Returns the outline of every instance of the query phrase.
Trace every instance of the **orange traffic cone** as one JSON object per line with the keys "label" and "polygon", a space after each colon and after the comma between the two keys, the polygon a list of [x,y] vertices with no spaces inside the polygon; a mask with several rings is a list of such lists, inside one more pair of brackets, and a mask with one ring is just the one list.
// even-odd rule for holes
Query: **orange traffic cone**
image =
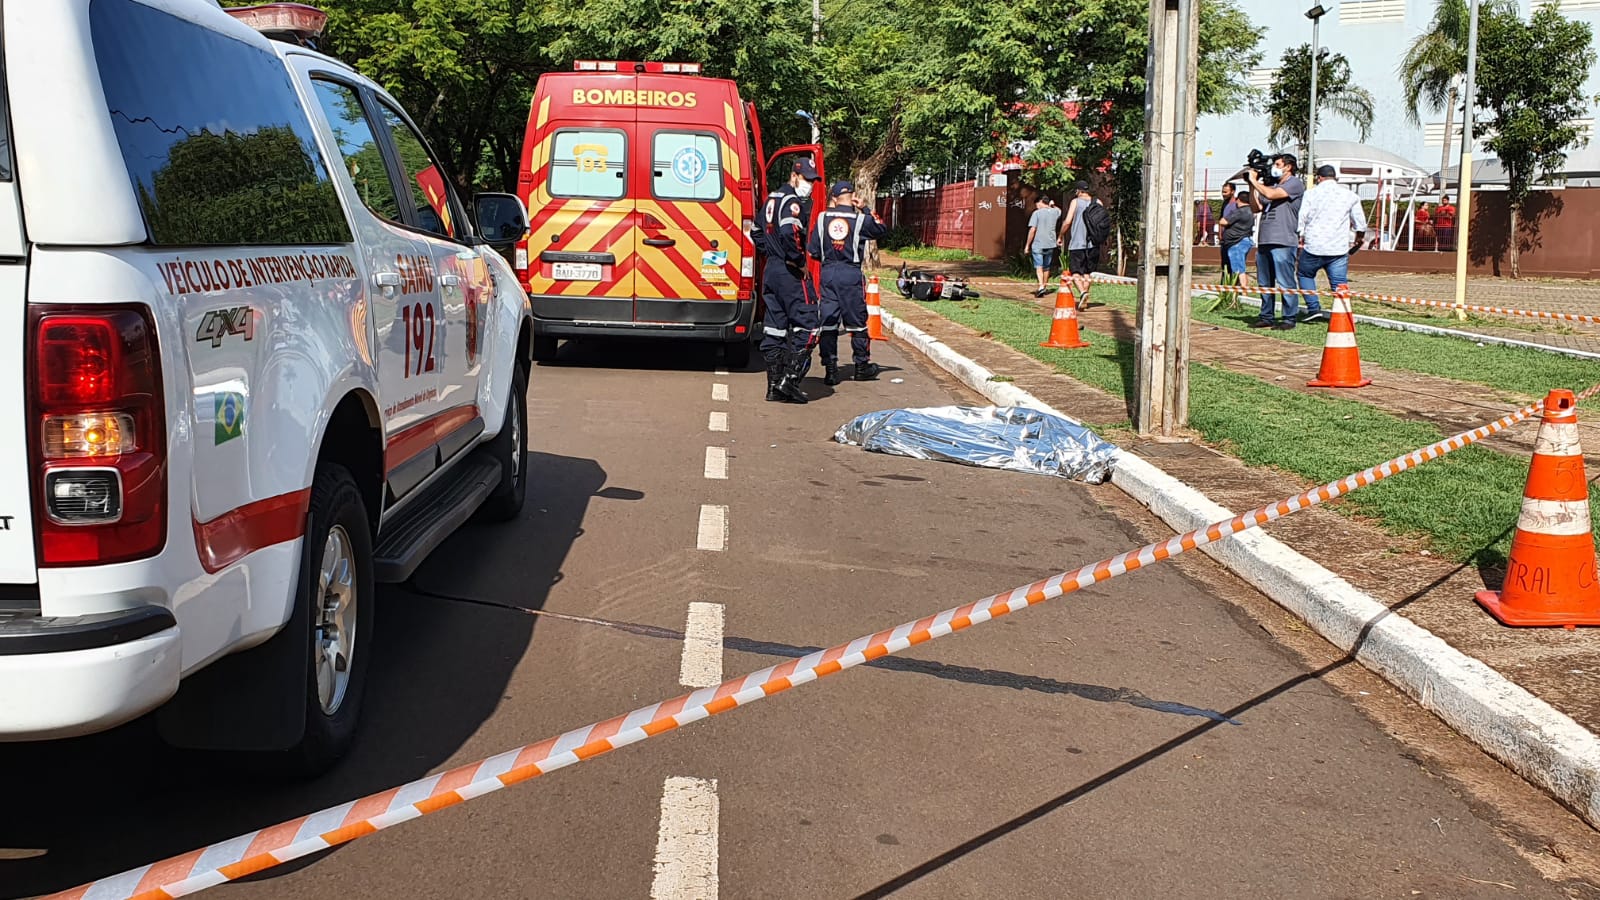
{"label": "orange traffic cone", "polygon": [[1546,400],[1502,591],[1478,591],[1475,600],[1502,624],[1516,626],[1557,626],[1600,625],[1600,582],[1596,573],[1596,554],[1591,531],[1587,487],[1573,392],[1554,389]]}
{"label": "orange traffic cone", "polygon": [[1371,379],[1362,378],[1359,351],[1357,346],[1353,319],[1347,286],[1341,285],[1335,294],[1329,327],[1320,369],[1316,379],[1308,382],[1308,386],[1346,388],[1359,388],[1371,384]]}
{"label": "orange traffic cone", "polygon": [[1040,344],[1043,347],[1061,349],[1074,349],[1091,346],[1080,338],[1076,300],[1067,280],[1063,278],[1057,293],[1049,340]]}
{"label": "orange traffic cone", "polygon": [[889,337],[883,332],[879,281],[878,276],[872,275],[868,280],[865,297],[867,312],[867,334],[870,340],[887,341]]}

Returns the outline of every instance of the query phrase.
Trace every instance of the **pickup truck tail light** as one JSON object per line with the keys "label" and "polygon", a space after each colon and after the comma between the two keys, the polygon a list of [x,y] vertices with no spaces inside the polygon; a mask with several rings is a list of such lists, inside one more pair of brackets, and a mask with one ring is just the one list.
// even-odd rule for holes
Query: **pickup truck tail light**
{"label": "pickup truck tail light", "polygon": [[38,307],[32,314],[29,364],[30,400],[29,428],[42,566],[105,564],[147,557],[161,551],[166,537],[166,439],[160,361],[154,325],[146,308],[101,306],[61,307]]}

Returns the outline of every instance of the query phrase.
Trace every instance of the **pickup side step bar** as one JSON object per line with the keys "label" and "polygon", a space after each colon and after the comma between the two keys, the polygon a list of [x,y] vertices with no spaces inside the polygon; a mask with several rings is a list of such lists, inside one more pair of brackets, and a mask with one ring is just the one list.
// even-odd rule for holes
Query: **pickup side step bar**
{"label": "pickup side step bar", "polygon": [[485,451],[479,450],[460,462],[455,471],[438,483],[432,485],[393,520],[385,522],[374,550],[374,577],[378,583],[397,583],[406,581],[434,549],[469,520],[499,483],[502,473],[502,466]]}

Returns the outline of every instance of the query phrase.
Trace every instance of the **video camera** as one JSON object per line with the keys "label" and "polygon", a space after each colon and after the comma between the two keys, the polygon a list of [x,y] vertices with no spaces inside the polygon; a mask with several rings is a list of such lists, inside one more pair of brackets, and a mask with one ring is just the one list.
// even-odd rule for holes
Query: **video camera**
{"label": "video camera", "polygon": [[1279,180],[1272,172],[1272,156],[1262,154],[1258,149],[1251,149],[1247,157],[1246,168],[1253,170],[1257,175],[1259,182],[1266,186],[1275,186]]}

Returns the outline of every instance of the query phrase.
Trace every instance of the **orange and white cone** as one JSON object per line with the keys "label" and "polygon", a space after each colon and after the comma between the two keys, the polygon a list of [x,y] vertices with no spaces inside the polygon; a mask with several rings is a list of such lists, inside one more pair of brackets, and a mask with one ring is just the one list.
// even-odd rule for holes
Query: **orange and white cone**
{"label": "orange and white cone", "polygon": [[1477,592],[1475,600],[1502,624],[1516,626],[1559,626],[1600,625],[1600,581],[1596,572],[1596,554],[1591,531],[1587,486],[1573,392],[1554,389],[1547,397],[1502,590]]}
{"label": "orange and white cone", "polygon": [[1371,384],[1371,379],[1362,377],[1349,294],[1347,286],[1340,286],[1334,297],[1326,342],[1318,376],[1307,385],[1317,387],[1358,388]]}
{"label": "orange and white cone", "polygon": [[1075,297],[1067,280],[1063,278],[1057,293],[1049,339],[1039,346],[1048,348],[1067,349],[1085,348],[1091,345],[1082,340],[1079,333],[1077,305]]}
{"label": "orange and white cone", "polygon": [[872,274],[869,278],[866,288],[865,298],[867,313],[867,334],[870,340],[887,341],[888,337],[883,330],[879,281],[878,276]]}

